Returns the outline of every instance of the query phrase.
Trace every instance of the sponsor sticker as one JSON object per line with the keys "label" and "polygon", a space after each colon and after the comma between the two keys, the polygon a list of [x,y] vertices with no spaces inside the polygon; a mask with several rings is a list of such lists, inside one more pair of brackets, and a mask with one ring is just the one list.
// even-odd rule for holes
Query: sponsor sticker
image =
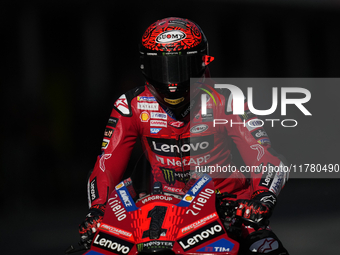
{"label": "sponsor sticker", "polygon": [[154,119],[160,119],[167,120],[167,114],[163,113],[155,112],[151,112],[151,118]]}
{"label": "sponsor sticker", "polygon": [[150,128],[150,133],[153,134],[157,134],[162,128]]}
{"label": "sponsor sticker", "polygon": [[171,121],[170,120],[169,125],[176,128],[180,128],[184,126],[186,124],[184,122],[180,121]]}
{"label": "sponsor sticker", "polygon": [[143,110],[153,110],[157,111],[159,108],[159,104],[157,103],[151,103],[137,102],[137,108]]}
{"label": "sponsor sticker", "polygon": [[100,196],[98,194],[97,182],[96,177],[90,182],[90,188],[89,186],[90,192],[89,196],[90,194],[91,203]]}
{"label": "sponsor sticker", "polygon": [[[123,182],[122,182],[116,186],[116,190],[118,195],[119,196],[121,201],[123,201],[123,203],[125,207],[127,212],[133,211],[138,209],[135,204],[131,196]],[[120,185],[121,184],[123,185]]]}
{"label": "sponsor sticker", "polygon": [[190,129],[190,133],[200,133],[206,131],[209,127],[208,125],[204,124],[198,124],[200,125],[196,125]]}
{"label": "sponsor sticker", "polygon": [[229,252],[233,249],[234,245],[235,244],[229,241],[224,238],[223,238],[210,244],[204,247],[197,250],[199,252],[220,252],[222,253]]}
{"label": "sponsor sticker", "polygon": [[163,190],[169,192],[174,193],[178,193],[183,194],[182,188],[171,187],[166,185],[165,185],[163,186]]}
{"label": "sponsor sticker", "polygon": [[216,212],[213,213],[203,218],[188,225],[180,230],[180,234],[184,235],[193,230],[200,227],[201,226],[214,219],[218,217],[216,213]]}
{"label": "sponsor sticker", "polygon": [[112,117],[110,117],[108,121],[107,126],[115,128],[118,122],[118,118]]}
{"label": "sponsor sticker", "polygon": [[110,140],[108,139],[103,139],[102,144],[102,149],[106,149],[108,146],[110,142]]}
{"label": "sponsor sticker", "polygon": [[[276,195],[278,195],[280,192],[284,183],[284,174],[280,171],[276,173],[275,174],[273,180],[270,186],[269,191],[273,192]],[[281,166],[281,163],[280,164]]]}
{"label": "sponsor sticker", "polygon": [[122,204],[121,200],[117,199],[118,198],[118,194],[116,192],[113,197],[109,198],[108,203],[117,220],[120,221],[124,220],[126,217],[126,212],[125,208]]}
{"label": "sponsor sticker", "polygon": [[173,241],[169,241],[153,240],[155,241],[151,241],[143,243],[136,244],[137,250],[139,252],[143,252],[141,251],[148,252],[154,252],[158,250],[162,250],[171,249],[173,248],[174,242]]}
{"label": "sponsor sticker", "polygon": [[111,138],[114,131],[114,130],[110,128],[106,128],[104,132],[104,137]]}
{"label": "sponsor sticker", "polygon": [[243,113],[245,114],[239,115],[242,120],[246,121],[254,117],[255,117],[257,116],[250,111],[251,110],[247,110]]}
{"label": "sponsor sticker", "polygon": [[194,200],[195,196],[189,195],[191,194],[186,194],[183,198],[182,200],[185,202],[190,203]]}
{"label": "sponsor sticker", "polygon": [[145,101],[150,102],[154,102],[157,100],[152,96],[137,96],[137,101]]}
{"label": "sponsor sticker", "polygon": [[185,251],[189,250],[199,245],[219,236],[223,234],[224,232],[222,226],[216,221],[205,226],[190,234],[189,234],[182,238],[178,240],[178,242],[182,249]]}
{"label": "sponsor sticker", "polygon": [[164,168],[161,167],[160,170],[162,171],[164,179],[166,182],[166,183],[170,185],[174,185],[176,181],[175,176],[175,171],[174,169]]}
{"label": "sponsor sticker", "polygon": [[177,172],[173,169],[166,168],[162,167],[160,167],[161,172],[162,171],[164,179],[168,185],[174,185],[176,182],[177,181],[186,183],[190,178],[190,171],[181,172]]}
{"label": "sponsor sticker", "polygon": [[257,140],[263,137],[268,137],[268,136],[265,130],[261,128],[262,129],[259,129],[255,131],[251,132],[252,136]]}
{"label": "sponsor sticker", "polygon": [[116,185],[115,189],[118,190],[124,186],[124,182],[119,183],[118,185]]}
{"label": "sponsor sticker", "polygon": [[184,97],[183,97],[176,99],[172,99],[164,98],[164,100],[165,102],[170,104],[172,105],[176,105],[184,101]]}
{"label": "sponsor sticker", "polygon": [[264,172],[260,181],[259,186],[265,187],[269,189],[269,188],[271,185],[272,184],[275,173],[272,169],[275,169],[270,167],[276,167],[268,162],[267,169],[269,169],[265,172]]}
{"label": "sponsor sticker", "polygon": [[270,139],[266,138],[267,139],[261,139],[257,141],[258,143],[262,145],[267,144],[271,144]]}
{"label": "sponsor sticker", "polygon": [[[194,156],[202,154],[206,154],[214,148],[214,135],[212,135],[184,138],[180,140],[180,143],[173,139],[155,138],[151,137],[147,137],[148,143],[151,149],[155,154],[163,156],[176,157],[181,153],[183,157],[190,156]],[[150,124],[152,121],[150,119]]]}
{"label": "sponsor sticker", "polygon": [[210,154],[208,154],[201,157],[189,157],[184,158],[181,160],[177,160],[173,158],[172,159],[168,158],[161,157],[157,155],[155,155],[157,161],[164,165],[165,164],[169,166],[191,166],[195,165],[199,166],[203,163],[208,163],[210,158]]}
{"label": "sponsor sticker", "polygon": [[249,131],[251,131],[258,128],[262,127],[264,124],[264,122],[262,120],[258,119],[254,119],[252,120],[248,120],[250,121],[246,122],[246,126]]}
{"label": "sponsor sticker", "polygon": [[99,228],[100,229],[111,233],[115,235],[122,236],[126,238],[130,238],[132,237],[132,233],[129,232],[118,228],[104,223],[102,223]]}
{"label": "sponsor sticker", "polygon": [[[190,213],[193,215],[197,215],[201,210],[201,209],[214,193],[214,190],[207,188],[203,189],[210,180],[211,182],[211,177],[207,175],[204,175],[204,176],[197,180],[194,186],[191,188],[189,190],[183,198],[177,205],[177,206],[184,207],[188,207],[193,200],[194,199],[198,201],[194,202],[195,206],[193,208],[186,211],[186,214]],[[191,200],[190,197],[194,197]]]}
{"label": "sponsor sticker", "polygon": [[167,122],[162,120],[150,120],[150,126],[156,126],[163,127],[167,127]]}
{"label": "sponsor sticker", "polygon": [[146,197],[141,200],[142,203],[144,204],[151,201],[158,200],[168,201],[172,201],[173,197],[169,196],[161,195],[150,195]]}
{"label": "sponsor sticker", "polygon": [[140,114],[140,118],[142,122],[148,122],[148,121],[150,117],[149,113],[145,111],[144,111]]}
{"label": "sponsor sticker", "polygon": [[212,178],[206,175],[202,177],[201,177],[190,190],[194,195],[195,195],[200,192],[203,188],[211,179]]}
{"label": "sponsor sticker", "polygon": [[94,246],[108,251],[111,252],[122,255],[125,255],[129,253],[133,245],[134,244],[105,233],[103,232],[98,232],[92,244]]}
{"label": "sponsor sticker", "polygon": [[166,31],[158,35],[155,40],[157,44],[158,43],[162,43],[177,42],[182,40],[186,38],[186,34],[183,32],[179,30],[172,30],[170,31]]}

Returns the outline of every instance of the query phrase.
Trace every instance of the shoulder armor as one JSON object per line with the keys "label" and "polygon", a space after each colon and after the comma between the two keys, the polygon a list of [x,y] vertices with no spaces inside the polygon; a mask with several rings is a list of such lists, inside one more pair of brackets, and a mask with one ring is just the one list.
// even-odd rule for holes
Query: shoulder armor
{"label": "shoulder armor", "polygon": [[143,91],[144,93],[145,88],[144,86],[140,86],[130,90],[124,94],[121,95],[115,102],[113,108],[117,111],[123,116],[127,117],[131,117],[132,116],[131,103],[132,99],[136,97],[142,93]]}

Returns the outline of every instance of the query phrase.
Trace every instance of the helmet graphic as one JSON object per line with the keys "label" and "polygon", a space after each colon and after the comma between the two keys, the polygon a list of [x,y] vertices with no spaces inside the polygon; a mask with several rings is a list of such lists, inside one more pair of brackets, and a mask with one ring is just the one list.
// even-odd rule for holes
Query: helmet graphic
{"label": "helmet graphic", "polygon": [[203,76],[207,65],[214,59],[208,55],[208,42],[203,32],[197,24],[187,19],[171,17],[157,21],[148,27],[143,36],[139,47],[141,63],[140,67],[144,76],[146,79],[150,90],[160,104],[172,110],[183,108],[190,100],[190,78],[199,78]]}

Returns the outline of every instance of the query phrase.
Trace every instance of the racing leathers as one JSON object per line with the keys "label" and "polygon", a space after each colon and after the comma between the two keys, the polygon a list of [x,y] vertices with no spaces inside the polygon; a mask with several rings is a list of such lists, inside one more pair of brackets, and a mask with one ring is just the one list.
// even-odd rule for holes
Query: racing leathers
{"label": "racing leathers", "polygon": [[[236,194],[238,199],[252,199],[252,195],[263,192],[271,192],[277,196],[287,180],[288,175],[283,171],[266,171],[270,167],[283,167],[284,159],[271,148],[270,141],[258,118],[250,112],[245,101],[245,111],[243,115],[232,115],[232,94],[228,91],[217,91],[219,100],[217,104],[208,96],[206,114],[201,113],[200,96],[195,97],[182,114],[183,118],[179,120],[174,119],[171,111],[159,104],[149,90],[147,85],[134,89],[120,96],[114,104],[111,114],[105,129],[102,145],[102,154],[98,156],[96,163],[88,181],[88,197],[90,207],[97,204],[105,204],[109,195],[121,180],[128,164],[132,150],[137,138],[141,140],[144,152],[151,166],[153,182],[162,182],[163,192],[182,194],[186,183],[190,177],[190,171],[210,172],[213,178],[216,189],[221,193],[226,192]],[[247,168],[237,169],[233,163],[231,152],[232,142],[235,143]]]}

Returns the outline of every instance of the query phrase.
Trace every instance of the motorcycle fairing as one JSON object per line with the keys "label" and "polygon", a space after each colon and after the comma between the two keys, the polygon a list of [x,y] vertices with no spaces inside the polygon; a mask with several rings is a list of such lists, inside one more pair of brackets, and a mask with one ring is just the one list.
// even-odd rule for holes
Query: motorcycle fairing
{"label": "motorcycle fairing", "polygon": [[195,198],[195,195],[198,195],[201,191],[212,179],[209,175],[205,175],[203,176],[195,182],[195,183],[188,191],[184,196],[182,200],[177,204],[177,206],[184,207],[188,207]]}
{"label": "motorcycle fairing", "polygon": [[115,189],[117,192],[118,196],[119,196],[121,201],[123,201],[123,204],[124,206],[128,213],[129,212],[134,211],[138,209],[135,204],[130,194],[130,193],[126,187],[123,181],[122,182],[117,185],[116,185]]}
{"label": "motorcycle fairing", "polygon": [[224,238],[219,239],[219,240],[209,244],[209,245],[204,246],[204,247],[197,250],[195,251],[200,252],[230,252],[233,248],[235,246],[234,243],[233,243],[229,241]]}
{"label": "motorcycle fairing", "polygon": [[[91,249],[87,254],[103,254],[134,255],[140,252],[157,252],[171,249],[176,254],[221,254],[236,255],[240,245],[235,241],[229,238],[225,231],[216,211],[215,202],[215,192],[214,185],[210,176],[204,175],[195,182],[193,186],[189,189],[181,200],[176,198],[167,200],[161,195],[145,200],[144,204],[140,202],[135,203],[126,188],[124,182],[119,183],[111,194],[109,198],[103,221],[92,243]],[[117,249],[105,250],[98,243],[101,239],[97,238],[98,235],[103,236],[103,232],[105,238],[114,240],[118,243],[112,247]],[[134,244],[129,250],[128,254],[121,253],[127,251],[129,247],[126,242]],[[93,245],[97,239],[97,247]],[[94,251],[98,253],[89,253]]]}

